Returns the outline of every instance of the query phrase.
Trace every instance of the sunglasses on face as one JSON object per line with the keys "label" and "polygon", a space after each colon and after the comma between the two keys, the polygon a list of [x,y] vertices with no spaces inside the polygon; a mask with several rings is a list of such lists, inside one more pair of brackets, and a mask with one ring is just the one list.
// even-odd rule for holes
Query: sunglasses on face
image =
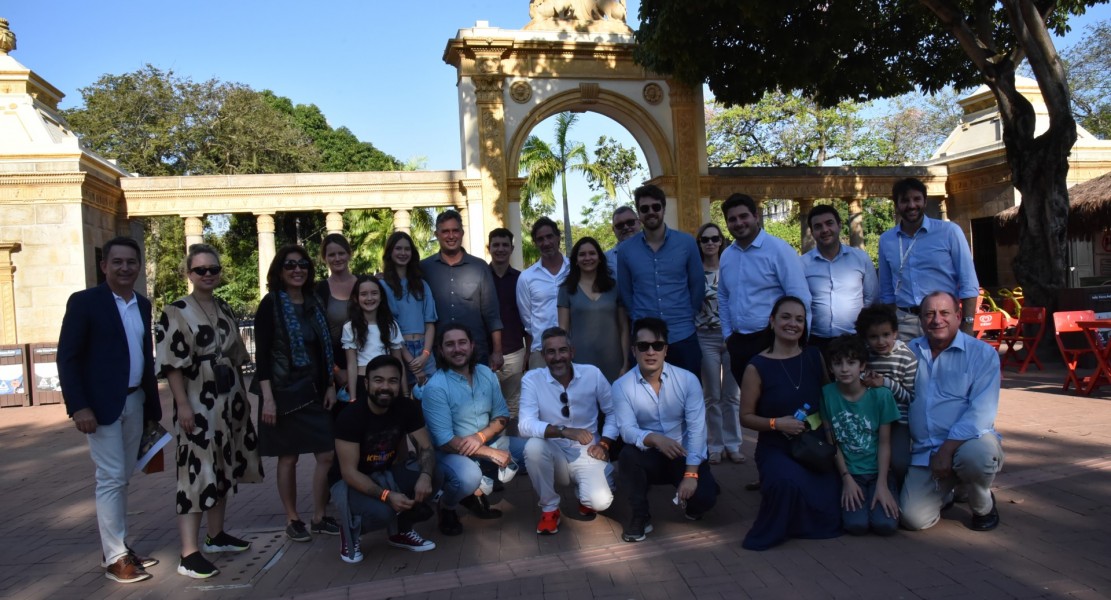
{"label": "sunglasses on face", "polygon": [[719,235],[715,235],[711,236],[702,236],[700,239],[701,243],[706,244],[715,243],[719,243],[722,241],[722,237]]}
{"label": "sunglasses on face", "polygon": [[657,352],[662,352],[668,343],[661,341],[650,342],[642,341],[635,342],[635,347],[638,352],[647,352],[650,348]]}
{"label": "sunglasses on face", "polygon": [[566,392],[562,392],[560,396],[560,400],[563,405],[561,411],[562,416],[569,418],[570,414],[569,404],[569,400],[568,396]]}
{"label": "sunglasses on face", "polygon": [[287,271],[292,271],[297,268],[302,268],[300,269],[306,270],[311,267],[311,262],[305,259],[299,260],[288,260],[283,263],[283,269]]}
{"label": "sunglasses on face", "polygon": [[211,273],[213,275],[219,275],[222,271],[222,266],[218,265],[208,267],[200,266],[191,268],[189,271],[199,276],[206,276]]}
{"label": "sunglasses on face", "polygon": [[634,218],[630,218],[630,219],[618,222],[613,225],[617,229],[631,229],[635,227],[638,221]]}
{"label": "sunglasses on face", "polygon": [[660,203],[653,203],[649,204],[643,204],[638,207],[639,213],[646,214],[650,212],[661,212],[663,209],[663,205]]}

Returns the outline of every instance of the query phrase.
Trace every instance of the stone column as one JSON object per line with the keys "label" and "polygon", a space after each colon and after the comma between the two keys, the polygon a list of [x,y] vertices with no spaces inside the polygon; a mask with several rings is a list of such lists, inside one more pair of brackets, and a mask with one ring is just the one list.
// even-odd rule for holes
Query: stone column
{"label": "stone column", "polygon": [[342,234],[344,228],[342,216],[342,213],[338,212],[330,212],[326,214],[326,232],[329,234]]}
{"label": "stone column", "polygon": [[849,214],[847,220],[847,227],[849,230],[849,245],[862,250],[865,249],[865,245],[863,227],[863,209],[861,199],[853,197],[846,197],[842,199],[847,203],[849,210]]}
{"label": "stone column", "polygon": [[203,232],[204,220],[203,216],[184,216],[184,230],[186,250],[193,244],[203,243]]}
{"label": "stone column", "polygon": [[941,220],[947,221],[949,220],[948,213],[948,201],[946,196],[938,196],[939,216]]}
{"label": "stone column", "polygon": [[393,227],[395,231],[399,231],[407,233],[410,233],[411,223],[411,216],[409,210],[396,210],[393,214]]}
{"label": "stone column", "polygon": [[258,234],[258,250],[259,294],[260,298],[266,294],[266,277],[269,266],[276,254],[275,241],[275,222],[272,214],[257,214],[256,218]]}
{"label": "stone column", "polygon": [[12,263],[12,254],[21,250],[21,244],[17,242],[0,242],[0,344],[14,344],[18,342],[14,287],[14,277],[15,267]]}
{"label": "stone column", "polygon": [[[506,228],[513,232],[522,232],[522,219],[519,201],[514,201],[509,203],[509,210]],[[519,270],[523,270],[524,266],[523,261],[523,244],[519,235],[514,244],[514,248],[510,260],[510,265]],[[488,252],[483,255],[489,260]]]}
{"label": "stone column", "polygon": [[810,225],[807,217],[814,204],[814,198],[794,198],[793,201],[798,205],[799,209],[800,241],[800,253],[804,253],[814,248],[815,244],[810,228]]}
{"label": "stone column", "polygon": [[469,226],[466,246],[469,252],[480,256],[487,231],[505,225],[509,202],[505,145],[506,133],[504,95],[503,91],[505,76],[501,71],[501,61],[504,48],[495,47],[475,51],[478,72],[472,78],[475,89],[478,114],[478,136],[480,152],[481,211],[472,197],[467,200],[476,210],[469,220],[465,219],[465,227]]}
{"label": "stone column", "polygon": [[674,137],[674,147],[676,186],[673,203],[669,193],[668,213],[676,211],[678,219],[678,229],[693,233],[701,224],[701,199],[703,195],[700,188],[702,166],[705,162],[705,138],[704,107],[701,85],[694,86],[675,80],[667,80]]}

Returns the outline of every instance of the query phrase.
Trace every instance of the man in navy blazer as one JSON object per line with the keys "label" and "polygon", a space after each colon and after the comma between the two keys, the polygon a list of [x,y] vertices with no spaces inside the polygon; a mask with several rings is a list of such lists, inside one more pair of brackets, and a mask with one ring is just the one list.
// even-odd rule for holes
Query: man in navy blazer
{"label": "man in navy blazer", "polygon": [[87,435],[91,457],[96,467],[96,508],[107,578],[122,583],[131,583],[151,578],[144,568],[158,564],[156,559],[138,557],[126,544],[127,486],[136,463],[145,422],[161,420],[161,409],[154,370],[151,327],[152,309],[149,300],[135,292],[134,284],[142,268],[140,245],[132,238],[118,237],[105,243],[100,268],[105,275],[105,284],[73,294],[69,299],[61,328],[58,350],[58,370],[67,411],[79,431]]}

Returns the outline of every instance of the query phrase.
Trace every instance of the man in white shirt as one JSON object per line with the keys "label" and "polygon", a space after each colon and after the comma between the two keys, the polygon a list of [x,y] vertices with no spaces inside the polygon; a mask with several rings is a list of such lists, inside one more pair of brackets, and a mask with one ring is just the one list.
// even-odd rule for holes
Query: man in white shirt
{"label": "man in white shirt", "polygon": [[676,487],[675,504],[684,507],[687,520],[699,520],[716,502],[719,488],[710,471],[707,456],[705,410],[699,378],[688,370],[665,363],[668,347],[668,329],[665,321],[647,316],[632,325],[635,336],[633,351],[638,365],[612,384],[612,394],[618,427],[625,443],[619,458],[619,488],[628,496],[632,517],[622,536],[626,542],[641,542],[652,529],[647,495],[650,484],[668,484]]}
{"label": "man in white shirt", "polygon": [[561,234],[557,224],[548,217],[540,217],[532,226],[531,233],[534,244],[540,252],[540,260],[522,272],[517,282],[516,297],[521,319],[527,336],[531,338],[528,365],[529,369],[544,367],[544,361],[540,352],[542,331],[558,325],[558,310],[557,305],[558,291],[569,271],[569,260],[560,253]]}
{"label": "man in white shirt", "polygon": [[[540,498],[542,515],[536,531],[540,535],[557,534],[560,521],[560,495],[554,490],[557,479],[562,484],[574,483],[577,488],[579,515],[592,520],[598,511],[606,510],[614,499],[607,478],[609,448],[617,436],[609,383],[599,369],[591,365],[573,363],[574,351],[566,330],[553,326],[541,334],[542,354],[548,368],[530,370],[522,380],[519,430],[523,437],[528,437],[525,453],[529,477]],[[599,436],[598,425],[599,410],[606,416],[605,423]]]}

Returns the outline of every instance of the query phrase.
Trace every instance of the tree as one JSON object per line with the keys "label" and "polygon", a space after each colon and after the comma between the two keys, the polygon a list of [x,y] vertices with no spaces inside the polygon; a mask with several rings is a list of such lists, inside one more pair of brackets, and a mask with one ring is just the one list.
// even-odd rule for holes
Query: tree
{"label": "tree", "polygon": [[1069,86],[1072,96],[1074,110],[1081,125],[1090,132],[1102,139],[1111,139],[1111,22],[1103,21],[1093,26],[1089,26],[1083,39],[1061,56],[1065,63]]}
{"label": "tree", "polygon": [[961,114],[956,92],[950,87],[935,94],[926,96],[915,92],[896,97],[890,102],[887,113],[869,120],[860,136],[861,143],[854,154],[849,154],[849,162],[861,166],[880,166],[899,165],[926,160],[944,141],[959,121]]}
{"label": "tree", "polygon": [[[964,0],[834,0],[758,1],[706,0],[695,3],[672,0],[643,0],[636,58],[643,66],[655,72],[671,74],[693,85],[707,82],[718,100],[732,104],[752,103],[773,89],[798,90],[827,107],[847,99],[860,100],[889,97],[919,89],[933,93],[949,85],[962,89],[984,82],[996,97],[1003,125],[1003,138],[1014,186],[1024,198],[1019,210],[1020,248],[1014,263],[1015,273],[1032,304],[1053,308],[1057,291],[1065,286],[1068,154],[1077,137],[1065,72],[1049,34],[1067,30],[1067,17],[1106,0]],[[1034,106],[1015,89],[1015,70],[1024,58],[1028,61],[1048,109],[1048,129],[1036,136]]]}
{"label": "tree", "polygon": [[602,182],[611,197],[616,194],[607,173],[590,161],[584,144],[569,139],[569,132],[579,117],[577,113],[566,112],[556,115],[555,144],[551,145],[534,135],[527,139],[522,150],[520,165],[528,176],[522,190],[522,214],[530,198],[539,196],[543,198],[546,190],[549,194],[558,177],[562,192],[565,253],[569,255],[573,243],[566,180],[568,172],[576,172],[584,176],[593,177]]}

